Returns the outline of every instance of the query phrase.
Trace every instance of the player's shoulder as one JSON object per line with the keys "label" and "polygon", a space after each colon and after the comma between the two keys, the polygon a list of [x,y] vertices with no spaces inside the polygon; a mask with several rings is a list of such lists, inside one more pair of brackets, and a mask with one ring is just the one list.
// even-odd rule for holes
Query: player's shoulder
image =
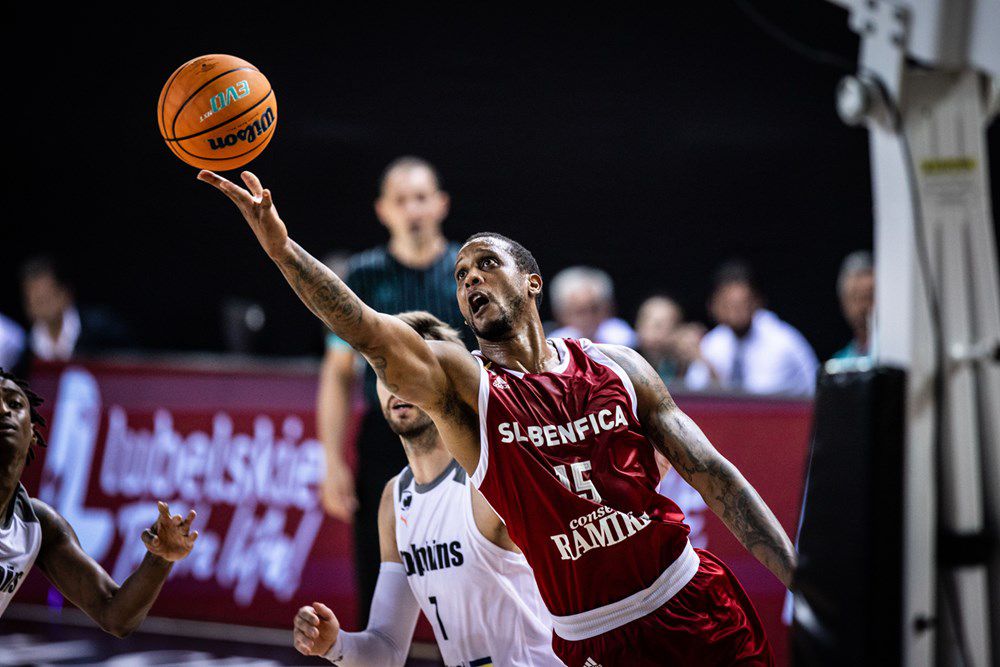
{"label": "player's shoulder", "polygon": [[655,372],[643,356],[638,352],[631,348],[620,344],[604,343],[594,344],[598,349],[624,369],[630,376],[643,373],[648,370],[650,372]]}
{"label": "player's shoulder", "polygon": [[30,498],[30,507],[40,526],[41,526],[44,537],[55,536],[68,533],[71,529],[70,525],[66,519],[48,504],[41,500],[36,498]]}
{"label": "player's shoulder", "polygon": [[480,366],[474,355],[469,352],[463,344],[448,341],[432,340],[426,340],[428,346],[437,360],[448,375],[453,384],[459,385],[465,382],[473,381],[478,384],[479,370]]}
{"label": "player's shoulder", "polygon": [[390,478],[386,483],[383,489],[381,497],[381,503],[392,505],[395,493],[395,489],[399,478],[398,474]]}

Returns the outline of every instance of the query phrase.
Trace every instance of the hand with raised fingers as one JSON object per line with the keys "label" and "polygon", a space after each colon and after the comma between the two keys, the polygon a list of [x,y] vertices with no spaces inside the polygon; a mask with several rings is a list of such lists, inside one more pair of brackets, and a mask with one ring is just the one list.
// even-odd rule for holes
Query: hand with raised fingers
{"label": "hand with raised fingers", "polygon": [[261,245],[271,258],[276,258],[287,249],[288,236],[287,228],[278,215],[269,190],[264,189],[260,181],[252,172],[244,171],[240,175],[247,188],[242,188],[225,178],[207,170],[201,170],[196,178],[202,181],[211,184],[231,199],[246,219]]}
{"label": "hand with raised fingers", "polygon": [[325,605],[315,601],[312,605],[307,605],[300,608],[294,619],[293,642],[296,649],[304,655],[315,656],[324,656],[335,643],[340,631],[339,621],[331,610]]}
{"label": "hand with raised fingers", "polygon": [[190,530],[192,522],[196,517],[196,513],[193,509],[189,511],[186,518],[182,518],[180,514],[174,515],[170,514],[168,505],[164,502],[157,501],[159,515],[153,525],[142,533],[142,539],[149,552],[170,562],[181,560],[190,553],[198,536],[198,532]]}

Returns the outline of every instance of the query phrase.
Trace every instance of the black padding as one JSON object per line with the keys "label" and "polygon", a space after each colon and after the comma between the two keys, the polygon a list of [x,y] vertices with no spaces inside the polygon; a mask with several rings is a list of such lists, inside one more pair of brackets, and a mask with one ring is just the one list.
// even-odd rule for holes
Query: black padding
{"label": "black padding", "polygon": [[821,375],[818,383],[812,445],[801,527],[798,536],[799,560],[796,582],[793,648],[796,665],[899,665],[901,661],[903,500],[902,495],[905,398],[905,373],[898,369],[880,368]]}

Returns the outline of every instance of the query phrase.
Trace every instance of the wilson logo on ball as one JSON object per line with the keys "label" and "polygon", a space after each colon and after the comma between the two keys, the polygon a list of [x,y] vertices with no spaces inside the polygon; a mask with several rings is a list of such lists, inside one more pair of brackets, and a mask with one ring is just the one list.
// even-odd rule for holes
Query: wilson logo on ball
{"label": "wilson logo on ball", "polygon": [[203,122],[207,118],[227,107],[229,104],[250,94],[250,86],[247,80],[242,80],[233,85],[228,87],[223,91],[211,97],[210,102],[211,109],[202,114],[199,118],[199,122]]}
{"label": "wilson logo on ball", "polygon": [[217,150],[236,145],[239,142],[244,141],[248,143],[252,143],[267,131],[273,123],[275,118],[274,112],[269,106],[262,115],[245,128],[233,133],[220,137],[207,139],[209,145],[212,150]]}

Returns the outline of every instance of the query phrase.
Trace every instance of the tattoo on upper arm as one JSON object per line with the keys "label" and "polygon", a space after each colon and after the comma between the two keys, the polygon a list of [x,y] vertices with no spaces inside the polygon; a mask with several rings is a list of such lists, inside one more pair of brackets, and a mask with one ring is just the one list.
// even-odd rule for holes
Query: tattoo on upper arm
{"label": "tattoo on upper arm", "polygon": [[794,556],[788,539],[780,525],[757,493],[732,464],[717,452],[695,423],[677,407],[662,381],[648,365],[640,364],[624,351],[617,360],[646,399],[645,404],[650,406],[641,417],[648,439],[670,462],[686,481],[700,490],[714,510],[746,548],[787,583],[794,568]]}
{"label": "tattoo on upper arm", "polygon": [[389,391],[394,393],[399,390],[397,384],[389,381],[387,374],[388,361],[384,355],[373,353],[369,350],[363,353],[379,379]]}

